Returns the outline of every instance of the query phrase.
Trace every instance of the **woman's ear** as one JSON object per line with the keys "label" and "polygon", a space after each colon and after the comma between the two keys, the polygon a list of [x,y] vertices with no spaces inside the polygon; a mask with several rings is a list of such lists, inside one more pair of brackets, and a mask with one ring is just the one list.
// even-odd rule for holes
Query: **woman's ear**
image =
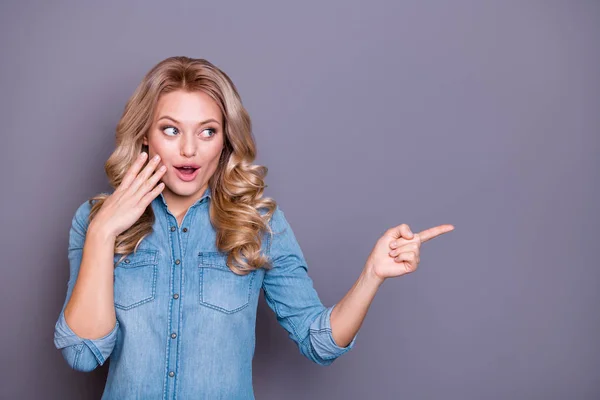
{"label": "woman's ear", "polygon": [[148,145],[148,143],[147,136],[144,136],[143,139],[143,145],[149,146]]}

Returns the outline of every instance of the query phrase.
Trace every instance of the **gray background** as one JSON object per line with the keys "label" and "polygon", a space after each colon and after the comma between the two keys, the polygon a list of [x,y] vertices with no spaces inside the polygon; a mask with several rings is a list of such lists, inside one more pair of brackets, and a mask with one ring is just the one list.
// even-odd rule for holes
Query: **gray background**
{"label": "gray background", "polygon": [[79,203],[108,187],[102,166],[114,146],[114,129],[126,101],[148,69],[163,58],[176,55],[208,58],[233,78],[252,117],[259,151],[258,163],[269,166],[267,194],[277,199],[297,234],[322,301],[328,306],[338,301],[353,284],[377,238],[389,227],[407,222],[415,231],[450,222],[456,230],[422,245],[419,271],[384,283],[367,316],[354,350],[324,369],[303,358],[261,298],[253,382],[257,399],[591,399],[600,397],[600,274],[597,247],[599,219],[600,2],[596,1],[374,1],[333,1],[271,2],[131,1],[127,2],[3,1],[0,6],[0,98],[2,190],[2,276],[0,282],[2,364],[0,398],[99,399],[104,385],[106,366],[88,374],[71,371],[52,342],[54,325],[65,295],[69,269],[66,254],[69,223]]}

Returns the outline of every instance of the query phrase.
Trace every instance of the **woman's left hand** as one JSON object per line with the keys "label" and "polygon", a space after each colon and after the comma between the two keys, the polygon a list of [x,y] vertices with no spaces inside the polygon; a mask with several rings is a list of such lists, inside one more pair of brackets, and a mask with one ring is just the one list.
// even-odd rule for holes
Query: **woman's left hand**
{"label": "woman's left hand", "polygon": [[420,248],[421,244],[431,239],[448,232],[454,230],[454,226],[449,224],[440,225],[417,233],[412,232],[407,224],[402,224],[395,227],[388,229],[382,237],[378,240],[367,261],[366,266],[373,275],[382,282],[387,278],[400,276],[412,272],[416,270],[420,261]]}

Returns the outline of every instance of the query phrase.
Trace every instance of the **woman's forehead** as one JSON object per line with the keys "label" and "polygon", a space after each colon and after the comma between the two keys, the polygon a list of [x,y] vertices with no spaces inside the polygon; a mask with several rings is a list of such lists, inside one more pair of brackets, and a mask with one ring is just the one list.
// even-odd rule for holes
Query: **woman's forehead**
{"label": "woman's forehead", "polygon": [[199,124],[211,119],[216,120],[220,125],[222,122],[222,116],[220,108],[216,102],[206,93],[199,91],[192,91],[177,90],[172,92],[166,93],[161,95],[158,100],[155,111],[155,117],[157,120],[166,116],[182,124],[193,125]]}

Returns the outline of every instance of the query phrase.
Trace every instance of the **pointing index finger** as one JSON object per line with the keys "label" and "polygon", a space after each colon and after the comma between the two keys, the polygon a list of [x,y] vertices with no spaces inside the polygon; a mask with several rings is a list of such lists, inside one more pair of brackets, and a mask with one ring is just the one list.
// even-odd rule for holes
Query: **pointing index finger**
{"label": "pointing index finger", "polygon": [[454,226],[450,224],[439,225],[439,226],[427,229],[420,232],[418,234],[422,242],[426,242],[427,241],[450,231],[454,230]]}

